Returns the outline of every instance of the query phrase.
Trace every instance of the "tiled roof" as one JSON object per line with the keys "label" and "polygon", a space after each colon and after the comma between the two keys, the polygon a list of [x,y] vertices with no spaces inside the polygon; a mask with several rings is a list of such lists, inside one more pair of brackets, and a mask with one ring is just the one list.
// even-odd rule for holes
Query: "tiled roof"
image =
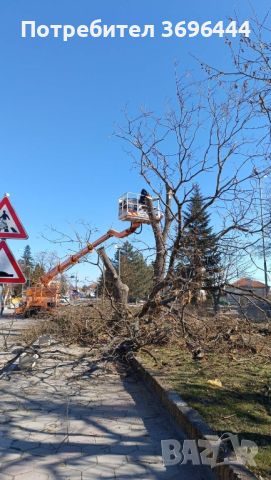
{"label": "tiled roof", "polygon": [[249,278],[244,278],[246,277],[242,278],[233,283],[233,286],[241,288],[253,289],[260,288],[265,288],[265,284],[257,280],[256,280]]}

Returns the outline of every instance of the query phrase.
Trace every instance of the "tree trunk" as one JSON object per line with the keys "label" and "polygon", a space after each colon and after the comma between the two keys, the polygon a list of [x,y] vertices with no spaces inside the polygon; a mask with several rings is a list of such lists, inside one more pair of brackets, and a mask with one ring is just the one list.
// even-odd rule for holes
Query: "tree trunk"
{"label": "tree trunk", "polygon": [[167,253],[164,239],[162,230],[160,226],[160,223],[156,221],[153,205],[151,198],[146,197],[146,201],[147,209],[154,235],[155,239],[156,247],[156,256],[153,267],[154,267],[154,272],[153,285],[154,287],[163,280],[165,274],[166,260],[166,255]]}
{"label": "tree trunk", "polygon": [[112,294],[117,308],[121,316],[125,311],[127,314],[127,308],[129,288],[127,285],[122,282],[118,274],[111,261],[107,255],[104,248],[102,247],[97,250],[99,256],[102,260],[107,270],[107,272],[112,283],[113,289]]}
{"label": "tree trunk", "polygon": [[214,289],[212,293],[213,300],[213,304],[214,312],[215,314],[219,313],[220,307],[220,305],[221,289],[219,288],[215,289]]}

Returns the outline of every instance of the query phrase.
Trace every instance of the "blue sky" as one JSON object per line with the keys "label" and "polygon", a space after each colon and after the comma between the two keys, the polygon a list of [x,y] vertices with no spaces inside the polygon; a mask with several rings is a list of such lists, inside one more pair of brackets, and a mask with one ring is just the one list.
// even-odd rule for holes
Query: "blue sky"
{"label": "blue sky", "polygon": [[[248,1],[217,2],[212,0],[183,2],[176,0],[94,0],[2,0],[0,4],[0,59],[1,65],[0,88],[1,101],[0,116],[0,147],[2,179],[0,196],[7,191],[29,234],[29,241],[8,242],[17,257],[28,242],[34,253],[46,249],[59,251],[60,256],[65,255],[67,247],[55,247],[42,238],[42,234],[50,224],[65,233],[81,219],[103,232],[112,227],[122,230],[123,226],[117,219],[117,199],[124,191],[138,191],[144,186],[141,179],[131,167],[131,162],[124,150],[123,143],[112,135],[115,125],[123,122],[123,108],[127,105],[133,112],[142,104],[160,112],[168,99],[174,96],[174,62],[178,60],[181,70],[196,70],[198,66],[193,55],[216,65],[226,65],[229,60],[224,40],[219,38],[161,38],[159,34],[154,38],[75,38],[65,44],[59,39],[20,38],[20,21],[33,19],[39,24],[87,24],[99,17],[106,24],[154,24],[158,27],[164,19],[176,22],[183,20],[211,21],[226,20],[236,14],[242,22],[251,16],[251,7]],[[265,13],[270,6],[268,0],[257,1],[257,14]],[[95,279],[98,270],[77,268],[83,274]]]}

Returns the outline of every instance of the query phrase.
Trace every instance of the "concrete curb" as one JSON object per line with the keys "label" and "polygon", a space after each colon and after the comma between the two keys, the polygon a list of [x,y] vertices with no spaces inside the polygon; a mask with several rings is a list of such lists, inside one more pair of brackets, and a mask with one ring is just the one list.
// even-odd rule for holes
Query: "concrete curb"
{"label": "concrete curb", "polygon": [[[184,429],[190,438],[195,439],[205,439],[216,434],[205,422],[196,410],[190,407],[183,401],[178,393],[174,391],[167,391],[163,386],[156,372],[146,369],[135,357],[132,361],[133,366],[140,375],[145,383],[157,396],[170,415],[179,426]],[[259,480],[248,468],[240,464],[224,464],[212,469],[220,480]]]}

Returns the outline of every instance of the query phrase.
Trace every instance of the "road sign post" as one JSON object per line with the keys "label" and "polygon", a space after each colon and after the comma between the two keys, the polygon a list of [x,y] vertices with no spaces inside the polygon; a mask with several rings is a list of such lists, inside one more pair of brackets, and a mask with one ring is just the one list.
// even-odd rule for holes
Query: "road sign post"
{"label": "road sign post", "polygon": [[3,284],[0,284],[0,316],[2,316],[4,308],[4,303],[3,288]]}
{"label": "road sign post", "polygon": [[6,239],[27,239],[28,236],[7,195],[0,201],[0,286],[2,283],[2,287],[0,290],[0,308],[2,308],[3,298],[3,284],[24,284],[26,280],[20,267],[6,243]]}
{"label": "road sign post", "polygon": [[0,243],[0,283],[13,284],[25,284],[26,280],[20,267],[6,243],[3,239]]}
{"label": "road sign post", "polygon": [[27,239],[28,236],[9,199],[6,195],[0,202],[0,238],[5,239]]}

